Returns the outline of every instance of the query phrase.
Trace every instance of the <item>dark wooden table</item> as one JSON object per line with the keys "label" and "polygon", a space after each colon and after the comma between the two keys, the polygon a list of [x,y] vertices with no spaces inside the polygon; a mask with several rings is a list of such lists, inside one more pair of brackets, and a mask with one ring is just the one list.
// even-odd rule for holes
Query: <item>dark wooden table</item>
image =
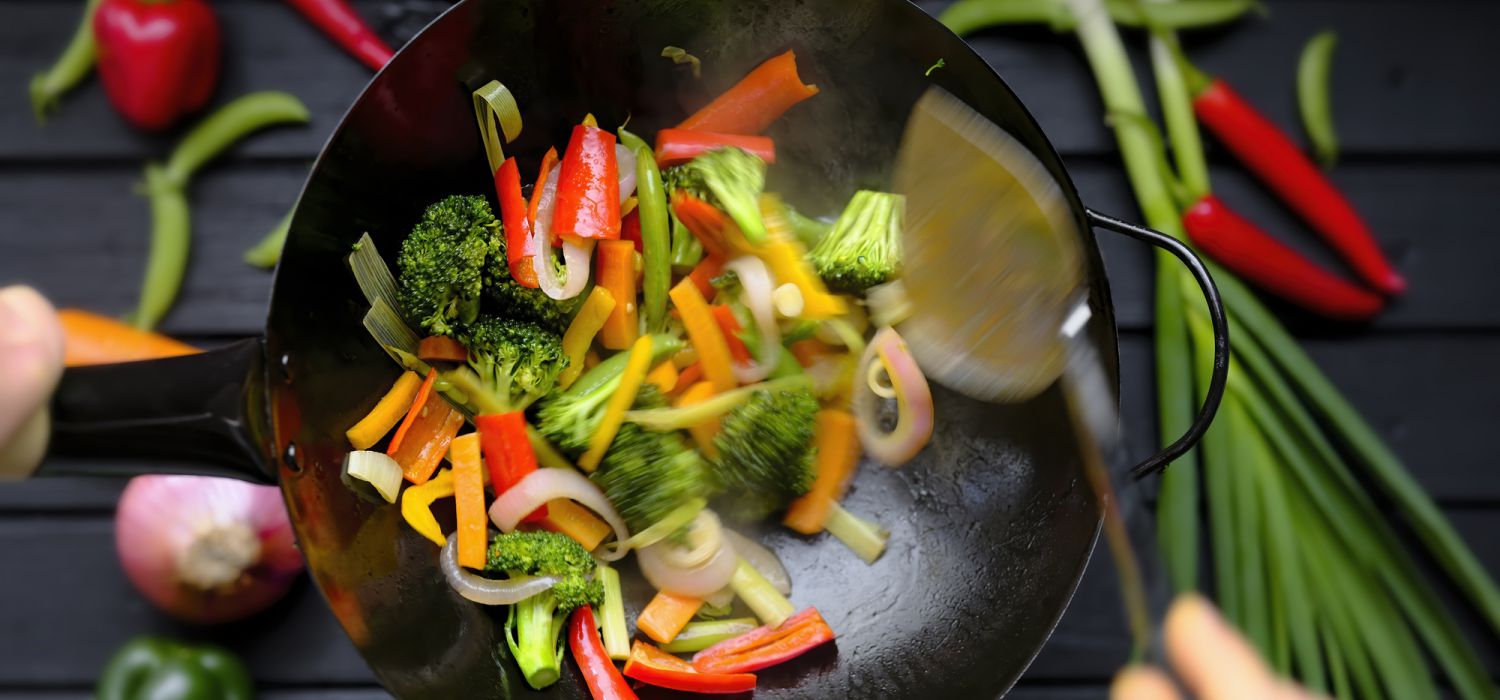
{"label": "dark wooden table", "polygon": [[[1225,74],[1282,125],[1295,129],[1294,66],[1302,41],[1326,26],[1341,30],[1333,94],[1346,155],[1335,174],[1411,281],[1410,294],[1368,329],[1332,331],[1288,312],[1312,354],[1391,442],[1493,570],[1500,568],[1500,477],[1489,441],[1500,413],[1500,273],[1500,234],[1500,97],[1492,72],[1500,63],[1500,5],[1482,0],[1288,0],[1268,2],[1271,16],[1195,37],[1188,47],[1207,69]],[[156,613],[128,587],[114,556],[111,515],[121,483],[55,479],[0,488],[0,696],[82,699],[111,649],[136,634],[152,630],[219,641],[244,654],[268,699],[363,700],[384,696],[312,588],[302,583],[284,603],[254,621],[210,631],[184,629]],[[0,0],[0,166],[0,283],[31,282],[61,304],[122,313],[134,300],[146,250],[148,217],[146,202],[132,193],[144,159],[162,156],[173,139],[141,136],[120,125],[93,81],[65,101],[62,112],[43,128],[34,123],[24,98],[28,77],[51,60],[72,30],[81,2]],[[240,263],[240,252],[276,223],[294,199],[312,157],[369,75],[277,1],[214,0],[224,28],[226,53],[220,102],[254,89],[287,89],[309,104],[314,123],[255,137],[204,172],[193,189],[194,245],[186,289],[163,329],[197,343],[213,344],[252,334],[261,324],[271,276]],[[987,33],[973,43],[1028,104],[1068,161],[1085,199],[1096,208],[1132,217],[1136,214],[1086,68],[1072,40],[1038,29]],[[1099,562],[1089,572],[1068,615],[1012,697],[1062,699],[1103,697],[1107,679],[1124,657],[1125,641],[1110,568]],[[1119,315],[1128,449],[1143,456],[1154,444],[1148,251],[1119,240],[1104,241]],[[1214,185],[1256,220],[1326,260],[1312,238],[1238,169],[1214,157]],[[443,4],[408,0],[400,3],[361,2],[358,7],[390,37],[404,40]],[[1495,639],[1473,636],[1495,669]],[[1135,518],[1142,540],[1149,540],[1150,518]]]}

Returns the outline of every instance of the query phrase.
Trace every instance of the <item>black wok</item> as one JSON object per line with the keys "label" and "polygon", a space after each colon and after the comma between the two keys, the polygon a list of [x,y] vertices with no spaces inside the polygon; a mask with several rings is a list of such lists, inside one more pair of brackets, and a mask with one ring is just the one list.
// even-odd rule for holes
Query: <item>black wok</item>
{"label": "black wok", "polygon": [[[359,500],[339,480],[345,429],[376,402],[398,370],[359,325],[366,305],[343,261],[353,241],[368,231],[388,259],[425,204],[452,192],[492,193],[468,95],[475,86],[499,78],[516,94],[525,118],[525,133],[507,148],[530,173],[547,145],[566,143],[566,127],[591,110],[605,125],[630,120],[641,134],[672,124],[760,61],[790,47],[821,95],[797,107],[771,129],[780,157],[769,185],[807,213],[832,214],[855,188],[883,186],[910,107],[926,86],[940,85],[1013,134],[1045,164],[1067,192],[1084,239],[1093,313],[1087,336],[1117,388],[1116,334],[1108,287],[1090,223],[1159,243],[1166,237],[1088,212],[1040,128],[1000,78],[961,41],[914,6],[899,0],[463,0],[416,37],[369,85],[327,143],[302,193],[275,285],[265,336],[197,356],[68,371],[54,405],[56,453],[150,458],[167,467],[280,483],[315,582],[381,682],[400,698],[533,697],[506,655],[495,612],[460,599],[441,578],[433,545],[403,525],[396,508]],[[1089,559],[1101,519],[1056,389],[1018,406],[981,405],[937,386],[938,428],[930,448],[904,470],[863,469],[847,501],[851,509],[890,526],[892,546],[881,561],[869,567],[837,544],[769,528],[761,535],[793,572],[796,604],[817,606],[840,635],[836,643],[762,675],[757,697],[971,698],[1000,696],[1015,682],[1059,620]],[[665,45],[683,46],[704,60],[699,81],[658,56]],[[1193,443],[1216,405],[1216,392],[1193,431],[1147,466],[1155,466]],[[588,697],[570,662],[552,697]],[[1177,245],[1215,303],[1206,272]],[[636,607],[644,603],[645,587],[626,585]],[[923,72],[940,57],[947,66],[925,78]]]}

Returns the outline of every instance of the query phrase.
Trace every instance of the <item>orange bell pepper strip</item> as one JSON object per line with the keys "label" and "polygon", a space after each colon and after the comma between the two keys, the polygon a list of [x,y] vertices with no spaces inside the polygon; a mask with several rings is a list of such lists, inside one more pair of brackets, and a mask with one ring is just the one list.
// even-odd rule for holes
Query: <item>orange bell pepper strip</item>
{"label": "orange bell pepper strip", "polygon": [[397,379],[386,393],[364,418],[346,431],[346,436],[355,450],[367,450],[376,443],[398,423],[407,413],[423,382],[421,377],[412,371],[405,371]]}
{"label": "orange bell pepper strip", "polygon": [[116,319],[77,309],[62,309],[57,314],[64,336],[64,364],[70,367],[154,359],[200,353],[198,348],[157,333],[137,329]]}
{"label": "orange bell pepper strip", "polygon": [[816,86],[804,84],[798,74],[795,53],[789,50],[766,61],[750,72],[735,85],[679,124],[678,128],[736,134],[759,134],[792,106],[817,94],[819,90]]}
{"label": "orange bell pepper strip", "polygon": [[702,154],[719,148],[732,147],[742,149],[769,164],[774,163],[776,158],[774,143],[769,137],[692,130],[679,128],[667,128],[658,132],[654,153],[657,163],[664,167],[686,162]]}
{"label": "orange bell pepper strip", "polygon": [[435,368],[429,368],[428,373],[417,393],[404,419],[398,427],[391,440],[386,451],[388,455],[394,455],[398,450],[411,426],[422,412],[434,385],[437,373]]}
{"label": "orange bell pepper strip", "polygon": [[699,672],[728,674],[750,672],[785,662],[834,639],[834,633],[815,608],[809,608],[785,620],[777,627],[763,627],[705,649],[694,656],[692,664]]}
{"label": "orange bell pepper strip", "polygon": [[694,616],[703,604],[703,599],[675,595],[662,591],[658,591],[656,595],[641,612],[637,619],[637,629],[660,644],[669,644]]}
{"label": "orange bell pepper strip", "polygon": [[632,404],[649,368],[652,357],[652,336],[644,334],[631,347],[625,368],[620,377],[619,385],[606,404],[606,409],[592,438],[588,449],[578,461],[578,466],[589,474],[596,469],[623,422],[625,414]]}
{"label": "orange bell pepper strip", "polygon": [[679,375],[677,368],[670,360],[665,360],[647,374],[646,382],[654,385],[664,394],[670,394],[676,387]]}
{"label": "orange bell pepper strip", "polygon": [[493,176],[505,235],[507,265],[511,275],[523,287],[535,288],[539,286],[531,259],[542,250],[540,240],[533,237],[528,201],[522,196],[520,175],[516,159],[512,156],[504,161]]}
{"label": "orange bell pepper strip", "polygon": [[753,692],[757,681],[756,676],[748,673],[725,674],[700,672],[691,664],[642,641],[635,640],[623,672],[625,676],[649,685],[675,690],[707,694],[736,694]]}
{"label": "orange bell pepper strip", "polygon": [[552,233],[577,239],[618,239],[621,225],[618,166],[615,153],[615,135],[594,126],[581,124],[574,127],[570,141],[559,166],[559,178]]}
{"label": "orange bell pepper strip", "polygon": [[707,303],[695,284],[689,279],[684,279],[672,288],[669,295],[680,314],[691,343],[697,352],[705,375],[717,392],[729,391],[737,386],[726,341]]}
{"label": "orange bell pepper strip", "polygon": [[480,439],[479,433],[470,433],[451,440],[449,455],[454,477],[454,492],[456,517],[457,559],[461,566],[472,569],[480,569],[484,567],[486,559],[488,520],[486,509]]}
{"label": "orange bell pepper strip", "polygon": [[446,539],[431,510],[431,506],[437,499],[454,496],[454,481],[451,469],[444,469],[427,482],[405,489],[401,496],[401,513],[411,528],[441,547],[446,546]]}
{"label": "orange bell pepper strip", "polygon": [[[687,430],[702,453],[710,459],[716,459],[720,456],[714,441],[722,425],[721,418],[715,417],[701,423],[690,426]],[[718,393],[710,382],[697,382],[685,390],[674,403],[674,407],[684,407],[703,402]]]}
{"label": "orange bell pepper strip", "polygon": [[686,391],[690,387],[702,381],[703,375],[701,363],[695,362],[680,370],[678,376],[676,384],[669,393],[676,395]]}
{"label": "orange bell pepper strip", "polygon": [[[560,499],[551,500],[544,506],[546,514],[538,523],[542,528],[566,535],[578,542],[587,550],[592,551],[612,532],[612,528],[604,521],[596,516],[589,510],[568,499]],[[538,512],[544,509],[539,507]]]}
{"label": "orange bell pepper strip", "polygon": [[[476,416],[474,420],[485,464],[496,496],[503,494],[539,467],[526,430],[526,420],[522,410],[499,414],[485,414]],[[536,522],[546,515],[546,504],[524,517],[523,522]]]}
{"label": "orange bell pepper strip", "polygon": [[724,263],[724,258],[716,256],[706,256],[697,264],[687,276],[699,290],[705,299],[710,298],[716,293],[712,283],[712,279],[722,274]]}
{"label": "orange bell pepper strip", "polygon": [[639,334],[637,294],[637,254],[633,243],[623,240],[608,240],[598,243],[596,253],[596,273],[597,287],[606,288],[617,302],[599,332],[600,343],[605,349],[618,350],[629,348]]}
{"label": "orange bell pepper strip", "polygon": [[751,363],[753,359],[749,350],[739,335],[742,328],[732,309],[728,305],[720,304],[711,307],[715,320],[724,336],[732,359],[737,364],[746,365]]}
{"label": "orange bell pepper strip", "polygon": [[836,409],[822,409],[817,415],[817,425],[814,444],[816,449],[815,480],[808,492],[791,503],[783,520],[787,527],[802,534],[812,535],[822,531],[833,504],[842,498],[853,475],[860,456],[860,445],[854,417],[848,412]]}
{"label": "orange bell pepper strip", "polygon": [[567,389],[584,372],[586,364],[585,358],[594,339],[606,322],[616,304],[616,299],[610,291],[601,286],[596,285],[564,333],[562,344],[564,352],[569,357],[569,364],[559,376],[557,385],[562,389]]}
{"label": "orange bell pepper strip", "polygon": [[424,484],[432,475],[448,451],[451,442],[464,423],[463,415],[451,407],[445,399],[436,392],[431,392],[421,412],[404,437],[399,449],[390,455],[402,467],[405,479],[414,484]]}

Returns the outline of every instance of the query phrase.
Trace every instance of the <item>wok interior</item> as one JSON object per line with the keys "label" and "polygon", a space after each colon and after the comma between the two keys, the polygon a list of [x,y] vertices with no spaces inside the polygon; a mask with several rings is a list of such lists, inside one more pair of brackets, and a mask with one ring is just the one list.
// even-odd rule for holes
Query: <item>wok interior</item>
{"label": "wok interior", "polygon": [[[282,482],[311,570],[333,609],[380,679],[401,698],[532,696],[503,650],[502,615],[460,599],[441,578],[433,545],[403,525],[397,507],[362,502],[339,482],[345,428],[374,404],[397,370],[359,325],[365,304],[343,261],[353,241],[368,230],[388,262],[425,205],[448,193],[492,194],[468,93],[490,79],[500,79],[517,95],[525,132],[506,149],[532,174],[547,146],[565,146],[568,129],[590,110],[608,127],[628,119],[639,134],[672,124],[761,61],[787,48],[796,49],[803,77],[823,90],[771,128],[779,156],[768,186],[811,215],[834,215],[856,187],[884,188],[909,107],[929,84],[939,84],[997,122],[1034,150],[1077,200],[1057,158],[1014,96],[967,47],[912,5],[889,0],[806,0],[794,3],[730,0],[465,0],[420,35],[372,82],[325,149],[300,202],[275,289],[268,338],[271,391]],[[794,578],[793,602],[818,608],[839,634],[838,641],[797,662],[763,672],[757,697],[995,697],[1009,687],[1042,644],[1065,606],[1092,548],[1098,515],[1078,471],[1076,449],[1055,390],[1023,405],[984,406],[935,386],[938,426],[932,444],[915,462],[895,472],[866,464],[846,501],[849,508],[892,529],[890,549],[873,567],[825,536],[807,539],[767,524],[762,541],[779,553]],[[1082,224],[1096,309],[1091,336],[1114,370],[1113,321],[1093,239]],[[680,46],[702,59],[702,79],[658,56],[665,45]],[[624,568],[629,614],[639,610],[651,593],[629,562]],[[588,697],[569,661],[552,697]],[[922,76],[939,57],[947,67]]]}

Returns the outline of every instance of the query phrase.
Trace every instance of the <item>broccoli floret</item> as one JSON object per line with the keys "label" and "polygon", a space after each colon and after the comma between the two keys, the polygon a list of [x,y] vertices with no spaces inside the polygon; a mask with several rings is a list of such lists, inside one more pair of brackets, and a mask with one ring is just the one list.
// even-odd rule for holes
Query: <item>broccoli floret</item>
{"label": "broccoli floret", "polygon": [[807,492],[815,476],[813,465],[815,453],[812,443],[819,403],[807,388],[756,391],[749,400],[724,417],[721,430],[713,442],[720,455],[712,466],[712,473],[720,491],[727,495],[730,514],[743,519],[759,519],[785,506],[793,499]]}
{"label": "broccoli floret", "polygon": [[[706,494],[707,468],[699,452],[689,447],[677,432],[652,432],[632,423],[624,423],[604,456],[600,470],[591,478],[606,494],[632,531],[639,531],[659,521],[679,507]],[[642,386],[633,407],[639,409],[659,408],[668,405],[654,384]]]}
{"label": "broccoli floret", "polygon": [[421,219],[403,242],[397,261],[399,272],[399,296],[407,314],[423,329],[433,334],[454,335],[459,327],[472,321],[478,316],[482,283],[486,261],[498,256],[503,260],[503,241],[499,223],[486,200],[479,196],[453,195],[429,206]]}
{"label": "broccoli floret", "polygon": [[[485,412],[509,412],[523,409],[552,390],[558,376],[570,363],[558,334],[531,322],[485,316],[472,323],[465,331],[462,338],[469,351],[468,365],[478,377],[478,383],[484,397],[470,397],[471,403]],[[458,380],[460,390],[471,391],[475,389]]]}
{"label": "broccoli floret", "polygon": [[[576,456],[587,450],[610,399],[617,388],[630,354],[622,351],[597,365],[582,376],[567,391],[553,393],[542,404],[538,412],[536,426],[548,441],[565,451]],[[665,334],[652,335],[653,363],[679,350],[682,346],[681,339]],[[654,386],[647,385],[638,396],[649,396]]]}
{"label": "broccoli floret", "polygon": [[577,607],[603,603],[604,583],[593,576],[596,566],[592,556],[577,541],[558,533],[539,531],[535,532],[515,532],[496,536],[489,547],[486,572],[491,574],[549,576],[560,579],[551,589],[511,605],[506,628],[507,644],[529,685],[539,690],[553,684],[559,678],[562,653],[561,631],[569,613]]}
{"label": "broccoli floret", "polygon": [[486,309],[502,317],[531,321],[558,332],[564,332],[588,295],[582,294],[566,300],[554,300],[540,289],[526,287],[512,279],[486,282],[485,292],[491,303]]}
{"label": "broccoli floret", "polygon": [[856,193],[831,230],[809,253],[809,258],[818,274],[833,291],[860,294],[869,288],[895,278],[900,273],[902,256],[901,235],[905,204],[904,197],[894,194],[862,190]]}
{"label": "broccoli floret", "polygon": [[664,174],[666,189],[670,192],[681,190],[722,209],[736,224],[748,242],[753,244],[762,242],[766,236],[766,229],[760,212],[759,199],[765,187],[766,163],[758,157],[738,148],[726,147],[716,149],[698,156],[687,163],[668,169]]}

